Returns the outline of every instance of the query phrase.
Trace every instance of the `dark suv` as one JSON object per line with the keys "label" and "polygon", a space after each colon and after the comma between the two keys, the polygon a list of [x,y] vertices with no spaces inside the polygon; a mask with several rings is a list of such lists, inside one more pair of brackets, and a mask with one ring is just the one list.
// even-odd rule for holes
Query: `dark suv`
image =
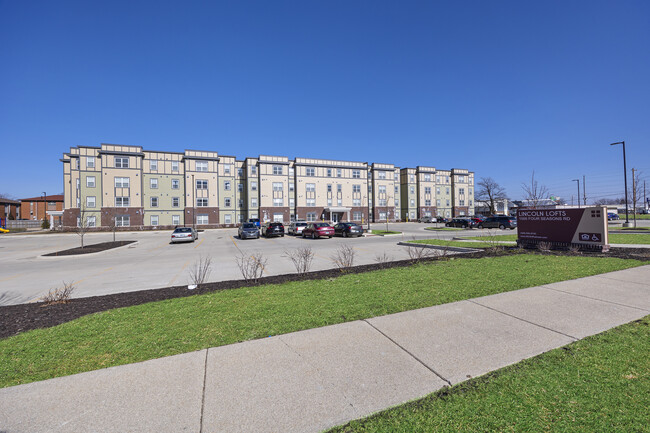
{"label": "dark suv", "polygon": [[267,222],[262,225],[261,232],[262,236],[268,237],[275,236],[284,236],[285,232],[283,224],[280,222]]}
{"label": "dark suv", "polygon": [[493,216],[495,217],[490,217],[478,224],[478,229],[487,228],[498,228],[502,230],[508,228],[514,230],[517,226],[517,222],[516,218],[507,216]]}
{"label": "dark suv", "polygon": [[468,218],[455,218],[445,224],[446,227],[454,227],[466,229],[464,228],[470,228],[470,229],[475,226],[475,222]]}

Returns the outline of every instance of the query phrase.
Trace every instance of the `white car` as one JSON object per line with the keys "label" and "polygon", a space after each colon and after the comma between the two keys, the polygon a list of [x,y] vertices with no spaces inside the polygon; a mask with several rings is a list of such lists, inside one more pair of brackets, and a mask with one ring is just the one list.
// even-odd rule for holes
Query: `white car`
{"label": "white car", "polygon": [[198,239],[198,232],[194,228],[188,227],[177,227],[171,235],[171,243],[184,242],[193,242]]}
{"label": "white car", "polygon": [[302,232],[308,224],[308,222],[304,221],[295,221],[290,224],[288,228],[287,232],[289,235],[298,236],[302,234]]}

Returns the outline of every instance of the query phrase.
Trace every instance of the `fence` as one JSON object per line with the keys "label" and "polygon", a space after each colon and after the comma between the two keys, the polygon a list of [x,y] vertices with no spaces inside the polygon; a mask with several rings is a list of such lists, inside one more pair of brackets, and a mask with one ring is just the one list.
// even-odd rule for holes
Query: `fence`
{"label": "fence", "polygon": [[36,220],[6,220],[6,228],[10,230],[13,229],[26,229],[41,228],[42,221]]}

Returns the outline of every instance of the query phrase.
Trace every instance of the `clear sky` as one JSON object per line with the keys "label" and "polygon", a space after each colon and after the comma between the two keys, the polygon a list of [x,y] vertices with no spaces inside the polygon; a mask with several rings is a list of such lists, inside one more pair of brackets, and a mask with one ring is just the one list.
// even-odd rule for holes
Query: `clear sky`
{"label": "clear sky", "polygon": [[622,149],[607,144],[625,139],[629,169],[638,168],[650,185],[650,1],[576,1],[230,1],[226,2],[132,1],[0,1],[0,192],[19,198],[62,192],[62,155],[70,146],[109,143],[139,145],[151,150],[205,149],[240,158],[265,154],[391,163],[401,167],[466,168],[501,182],[512,199],[522,198],[521,183],[530,180],[531,171],[553,194],[568,198],[577,191],[575,179],[586,175],[588,196],[623,196]]}

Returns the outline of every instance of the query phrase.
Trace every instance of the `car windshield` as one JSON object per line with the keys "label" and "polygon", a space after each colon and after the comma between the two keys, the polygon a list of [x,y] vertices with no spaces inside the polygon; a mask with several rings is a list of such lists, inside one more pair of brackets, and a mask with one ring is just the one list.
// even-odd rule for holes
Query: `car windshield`
{"label": "car windshield", "polygon": [[174,230],[174,233],[190,233],[192,229],[190,228],[178,228]]}
{"label": "car windshield", "polygon": [[307,223],[295,223],[295,226],[298,227],[302,227],[307,226]]}
{"label": "car windshield", "polygon": [[257,228],[257,226],[253,223],[244,223],[243,226],[244,229],[249,228]]}
{"label": "car windshield", "polygon": [[282,226],[283,224],[279,222],[274,222],[269,225],[271,226]]}
{"label": "car windshield", "polygon": [[314,223],[314,227],[330,227],[329,224],[325,223]]}

